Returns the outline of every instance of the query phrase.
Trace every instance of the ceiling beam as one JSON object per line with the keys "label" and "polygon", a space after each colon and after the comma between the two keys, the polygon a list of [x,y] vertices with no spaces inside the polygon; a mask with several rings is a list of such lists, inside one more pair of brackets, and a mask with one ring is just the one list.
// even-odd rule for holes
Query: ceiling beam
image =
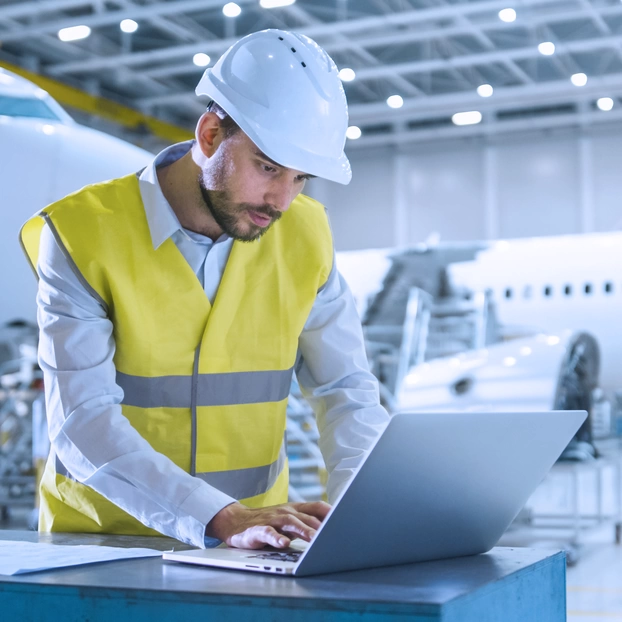
{"label": "ceiling beam", "polygon": [[[446,59],[438,59],[398,63],[388,66],[370,67],[362,68],[357,71],[357,79],[362,81],[385,77],[388,73],[416,74],[482,65],[491,63],[524,60],[541,57],[540,53],[535,45],[507,50],[463,55]],[[619,46],[622,42],[622,35],[560,43],[556,54],[571,53],[602,50]],[[187,91],[145,99],[145,103],[162,103],[171,104],[194,96],[193,92]],[[456,94],[462,99],[468,94],[462,91]],[[441,96],[436,96],[428,99],[435,103]],[[378,106],[383,104],[364,104],[369,107]],[[421,100],[416,98],[411,100],[411,104]]]}
{"label": "ceiling beam", "polygon": [[386,122],[402,123],[448,117],[457,112],[473,110],[477,110],[483,113],[525,108],[552,106],[583,101],[592,101],[600,97],[611,96],[622,96],[622,72],[588,81],[585,87],[576,87],[567,80],[557,80],[545,83],[497,88],[491,98],[481,98],[475,92],[468,94],[453,94],[424,99],[411,99],[405,100],[404,106],[398,110],[389,110],[384,103],[354,105],[349,108],[351,122],[356,124],[375,123],[380,117]]}
{"label": "ceiling beam", "polygon": [[[461,25],[421,31],[401,31],[379,35],[364,36],[356,39],[356,46],[363,48],[381,47],[426,41],[470,34],[474,30],[472,26]],[[202,51],[214,54],[220,52],[223,45],[228,42],[214,41],[210,45],[204,42],[197,45],[169,48],[169,57],[184,56],[188,58],[183,62],[176,62],[145,71],[161,77],[192,72],[194,66],[190,56],[198,51]],[[564,10],[551,15],[530,16],[529,27],[536,27],[549,23],[565,22],[569,20],[586,18],[590,14],[585,10]],[[334,54],[351,49],[355,43],[344,36],[337,40],[331,40],[322,43],[329,53]],[[512,60],[502,61],[501,63],[522,82],[530,83],[534,80]],[[484,31],[505,30],[514,26],[496,19],[478,22],[478,27]],[[151,51],[127,56],[124,59],[145,63],[149,61],[167,60],[166,54],[162,54],[158,57],[150,58]],[[603,9],[609,16],[622,15],[622,6],[612,6]],[[120,64],[122,59],[117,58]],[[56,69],[51,69],[52,74]]]}
{"label": "ceiling beam", "polygon": [[530,131],[540,131],[568,127],[594,127],[615,124],[619,133],[622,119],[622,110],[606,112],[596,111],[561,115],[550,118],[535,118],[505,121],[488,124],[484,122],[476,125],[468,126],[449,126],[435,129],[402,131],[392,134],[379,134],[360,138],[354,141],[347,141],[346,153],[350,154],[354,151],[361,149],[369,149],[373,147],[400,146],[414,143],[429,142],[437,142],[441,140],[471,139],[482,136],[492,138],[509,134],[523,134]]}
{"label": "ceiling beam", "polygon": [[[114,24],[126,18],[137,20],[143,19],[148,20],[153,17],[192,12],[200,12],[220,9],[223,5],[223,0],[179,0],[175,2],[160,2],[156,4],[140,5],[77,17],[67,16],[29,26],[22,26],[16,30],[0,31],[0,40],[7,42],[29,36],[34,36],[44,33],[54,33],[63,28],[79,25],[84,25],[94,28]],[[33,3],[41,9],[46,8],[50,9],[57,3],[53,0],[49,2]],[[256,0],[237,0],[238,5],[256,5]],[[4,9],[0,9],[0,22],[4,19]],[[92,2],[82,2],[78,5],[92,5]],[[38,11],[34,11],[30,14],[38,14]]]}
{"label": "ceiling beam", "polygon": [[[316,39],[342,34],[352,34],[365,31],[376,32],[382,27],[391,28],[451,18],[458,14],[471,14],[489,11],[493,12],[506,6],[507,0],[479,1],[437,8],[407,11],[381,16],[358,18],[345,21],[310,25],[304,29],[304,34]],[[120,55],[112,57],[87,59],[80,63],[63,63],[51,66],[48,70],[51,75],[96,70],[126,64],[138,64],[156,59],[171,59],[200,51],[210,54],[220,54],[237,41],[237,36],[216,41],[205,41],[195,47],[190,50],[190,46],[171,46],[162,50],[157,50]],[[223,0],[180,0],[176,2],[151,5],[145,8],[145,17],[162,14],[166,8],[168,13],[184,11],[184,7],[193,6],[196,11],[199,4],[203,9],[221,5]],[[49,23],[23,28],[15,32],[0,32],[0,40],[8,41],[14,38],[40,34],[44,29],[55,31],[70,24],[64,22],[53,25]],[[531,6],[563,7],[567,5],[567,0],[524,0],[524,4]],[[99,22],[111,14],[96,15],[89,19]],[[87,18],[75,22],[90,25],[91,21]],[[120,18],[118,14],[107,22],[115,23]],[[135,17],[135,11],[122,15]],[[441,29],[436,31],[436,36],[443,36]],[[587,12],[581,11],[578,15],[585,17]],[[172,11],[170,7],[176,7],[176,11]]]}

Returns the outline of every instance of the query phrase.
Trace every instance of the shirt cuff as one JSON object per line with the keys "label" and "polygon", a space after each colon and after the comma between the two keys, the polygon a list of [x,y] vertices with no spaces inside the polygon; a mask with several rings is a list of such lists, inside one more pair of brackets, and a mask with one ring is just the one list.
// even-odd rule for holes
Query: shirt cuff
{"label": "shirt cuff", "polygon": [[[207,525],[217,513],[230,504],[237,503],[235,499],[200,480],[200,484],[186,499],[180,506],[180,514],[189,518],[180,522],[178,539],[191,544],[199,548],[212,548],[221,543],[213,538],[206,538],[205,531]],[[208,540],[216,542],[216,544],[207,544]]]}
{"label": "shirt cuff", "polygon": [[218,539],[206,536],[204,536],[204,548],[208,549],[212,548],[216,548],[223,542],[219,540]]}

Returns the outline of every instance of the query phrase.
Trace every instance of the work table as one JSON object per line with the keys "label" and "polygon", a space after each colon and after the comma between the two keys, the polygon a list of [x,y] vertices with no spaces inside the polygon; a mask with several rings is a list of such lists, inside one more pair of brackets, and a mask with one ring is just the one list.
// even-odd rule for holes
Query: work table
{"label": "work table", "polygon": [[[0,606],[5,620],[62,620],[68,622],[109,620],[133,622],[180,619],[186,616],[201,616],[200,620],[235,621],[285,620],[289,622],[409,619],[421,621],[473,622],[556,622],[565,620],[565,556],[562,552],[517,548],[496,548],[484,555],[303,578],[294,578],[240,571],[204,568],[149,558],[115,561],[0,578]],[[151,548],[163,550],[190,548],[172,539],[86,534],[41,534],[25,531],[0,531],[0,539],[75,545],[82,544]]]}

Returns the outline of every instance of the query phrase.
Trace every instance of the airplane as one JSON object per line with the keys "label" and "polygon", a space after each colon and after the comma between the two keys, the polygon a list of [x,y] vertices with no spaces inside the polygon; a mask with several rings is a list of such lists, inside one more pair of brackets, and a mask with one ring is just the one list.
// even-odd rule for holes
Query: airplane
{"label": "airplane", "polygon": [[[431,334],[435,313],[444,331],[439,334],[451,343],[453,329],[470,323],[466,311],[479,308],[495,330],[450,352],[430,352],[430,356],[415,356],[416,345],[408,344],[407,359],[395,378],[388,403],[395,411],[505,411],[585,408],[592,414],[578,438],[590,443],[593,435],[606,437],[611,430],[611,407],[618,406],[618,393],[622,388],[622,333],[617,326],[622,309],[622,278],[615,269],[622,259],[622,231],[465,243],[422,244],[409,249],[377,249],[337,253],[337,265],[353,291],[369,340],[387,341],[387,311],[383,311],[382,300],[407,307],[406,294],[412,287],[430,291],[427,321],[414,328],[425,333],[423,339],[428,345],[440,336]],[[405,343],[393,341],[393,358],[398,357]],[[425,316],[426,306],[420,298],[416,316]],[[437,279],[429,279],[438,265]],[[377,358],[387,357],[386,349]],[[405,325],[398,329],[403,337]]]}
{"label": "airplane", "polygon": [[20,228],[29,217],[50,203],[88,184],[124,175],[141,169],[153,159],[153,154],[113,136],[78,124],[48,93],[24,78],[0,67],[0,189],[0,212],[2,219],[0,234],[0,289],[3,293],[0,308],[0,326],[12,321],[34,322],[36,314],[36,281],[19,245],[18,236]]}

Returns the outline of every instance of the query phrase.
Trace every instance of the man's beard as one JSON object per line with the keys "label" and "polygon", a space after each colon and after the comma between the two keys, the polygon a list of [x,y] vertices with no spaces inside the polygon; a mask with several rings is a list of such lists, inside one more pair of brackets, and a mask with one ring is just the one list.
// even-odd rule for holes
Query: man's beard
{"label": "man's beard", "polygon": [[[255,205],[248,203],[234,203],[230,200],[228,191],[211,191],[206,188],[202,175],[199,175],[199,186],[206,208],[224,233],[236,240],[246,242],[251,242],[256,240],[266,233],[271,226],[282,216],[282,212],[275,210],[270,204]],[[271,218],[272,220],[269,225],[262,227],[245,218],[246,224],[240,224],[242,215],[250,210]]]}

